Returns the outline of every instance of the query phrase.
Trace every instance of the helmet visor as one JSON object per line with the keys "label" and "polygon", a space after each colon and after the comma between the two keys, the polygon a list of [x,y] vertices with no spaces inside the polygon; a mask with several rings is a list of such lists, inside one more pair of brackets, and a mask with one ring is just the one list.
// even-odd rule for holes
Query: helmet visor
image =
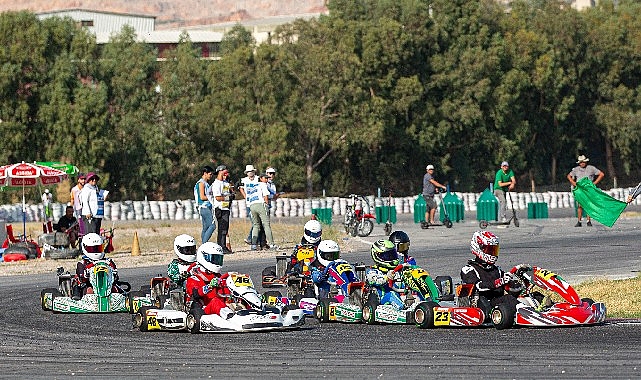
{"label": "helmet visor", "polygon": [[328,261],[334,261],[340,258],[340,252],[338,251],[330,251],[328,252],[322,252],[321,255],[322,258]]}
{"label": "helmet visor", "polygon": [[193,246],[184,246],[186,247],[177,246],[177,248],[178,252],[184,255],[192,256],[196,255],[197,249],[195,245]]}
{"label": "helmet visor", "polygon": [[404,252],[409,250],[410,244],[409,242],[404,242],[397,244],[397,251],[400,252]]}
{"label": "helmet visor", "polygon": [[219,254],[217,254],[203,253],[203,257],[206,261],[215,265],[223,266],[223,260],[224,256]]}
{"label": "helmet visor", "polygon": [[483,252],[486,254],[498,257],[499,253],[499,246],[497,245],[487,245],[482,248]]}
{"label": "helmet visor", "polygon": [[321,237],[322,233],[322,231],[313,232],[307,229],[305,229],[305,235],[311,238],[316,239]]}
{"label": "helmet visor", "polygon": [[379,256],[382,261],[390,262],[398,259],[398,255],[396,249],[389,249],[391,250],[387,250],[380,253]]}
{"label": "helmet visor", "polygon": [[101,253],[103,252],[103,248],[102,244],[98,245],[94,245],[88,246],[90,245],[84,245],[84,247],[87,253]]}

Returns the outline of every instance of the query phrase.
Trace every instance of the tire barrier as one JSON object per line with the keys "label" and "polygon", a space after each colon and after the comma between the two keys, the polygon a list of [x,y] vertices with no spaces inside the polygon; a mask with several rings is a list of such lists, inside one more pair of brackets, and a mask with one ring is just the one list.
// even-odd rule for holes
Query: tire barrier
{"label": "tire barrier", "polygon": [[[105,202],[104,216],[106,220],[176,220],[199,219],[198,208],[193,199],[185,200],[161,201],[137,201]],[[311,217],[313,209],[331,209],[334,216],[344,215],[349,199],[338,197],[326,197],[309,199],[279,198],[274,202],[270,211],[272,216],[277,218],[286,217]],[[564,208],[574,208],[574,198],[571,192],[548,192],[542,193],[525,192],[512,194],[512,201],[516,210],[528,210],[528,204],[535,203],[545,203],[549,209]],[[22,203],[12,205],[0,205],[0,220],[14,223],[23,221]],[[391,204],[399,214],[412,214],[417,195],[406,197],[393,197]],[[479,198],[482,193],[453,193],[462,200],[465,211],[476,212]],[[374,213],[376,207],[387,207],[388,198],[368,195],[363,206],[365,212]],[[25,206],[25,214],[27,222],[37,222],[43,220],[43,206],[30,204]],[[232,203],[231,212],[232,218],[248,218],[245,200],[237,200]],[[631,188],[616,188],[604,192],[624,202]],[[54,222],[58,220],[64,212],[66,204],[55,202],[52,206]],[[631,203],[635,205],[641,205],[641,196]],[[512,208],[512,204],[508,198],[507,203],[508,209]],[[441,203],[437,196],[437,203]]]}

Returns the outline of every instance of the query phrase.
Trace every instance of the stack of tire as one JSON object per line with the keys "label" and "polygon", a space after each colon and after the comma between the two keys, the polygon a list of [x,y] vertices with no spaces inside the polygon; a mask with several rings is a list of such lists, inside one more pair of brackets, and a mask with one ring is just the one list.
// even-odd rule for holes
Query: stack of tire
{"label": "stack of tire", "polygon": [[2,261],[7,262],[18,261],[38,258],[40,255],[40,251],[38,245],[34,242],[28,241],[26,242],[10,243],[10,245],[4,249],[4,251],[2,254]]}

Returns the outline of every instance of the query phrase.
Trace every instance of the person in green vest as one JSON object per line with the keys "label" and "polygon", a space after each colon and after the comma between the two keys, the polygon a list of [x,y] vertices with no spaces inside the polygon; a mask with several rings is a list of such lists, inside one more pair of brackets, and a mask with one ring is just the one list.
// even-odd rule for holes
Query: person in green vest
{"label": "person in green vest", "polygon": [[511,191],[515,188],[516,182],[514,172],[509,168],[509,164],[507,161],[503,161],[500,168],[495,175],[494,187],[494,194],[499,201],[499,216],[501,222],[507,222],[507,215],[506,192]]}

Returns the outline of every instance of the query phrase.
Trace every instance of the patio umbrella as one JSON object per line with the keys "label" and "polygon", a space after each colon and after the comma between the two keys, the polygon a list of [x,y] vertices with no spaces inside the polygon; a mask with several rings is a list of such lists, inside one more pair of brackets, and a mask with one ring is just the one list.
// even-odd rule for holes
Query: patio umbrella
{"label": "patio umbrella", "polygon": [[46,166],[39,165],[35,163],[25,163],[24,161],[18,164],[13,164],[0,166],[0,186],[18,187],[22,187],[23,224],[24,234],[26,237],[26,214],[25,187],[33,187],[41,185],[46,186],[61,182],[69,176],[63,171]]}
{"label": "patio umbrella", "polygon": [[45,166],[60,170],[64,172],[69,175],[74,175],[79,173],[79,168],[74,165],[66,163],[55,161],[48,161],[44,162],[36,161],[35,163],[38,165]]}

